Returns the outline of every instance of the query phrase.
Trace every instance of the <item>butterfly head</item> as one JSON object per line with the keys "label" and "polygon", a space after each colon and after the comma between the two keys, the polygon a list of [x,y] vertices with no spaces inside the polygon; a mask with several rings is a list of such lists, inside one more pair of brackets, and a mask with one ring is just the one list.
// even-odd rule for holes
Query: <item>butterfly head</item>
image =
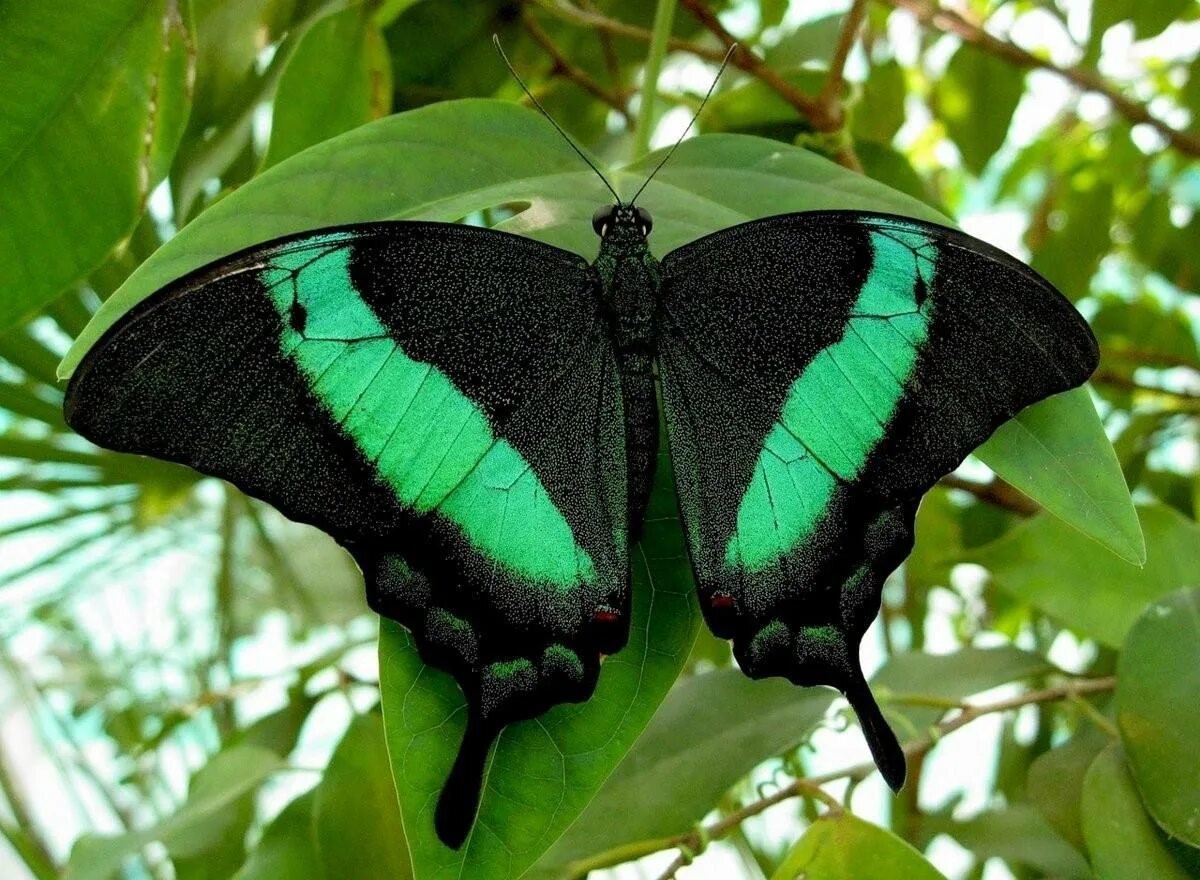
{"label": "butterfly head", "polygon": [[593,230],[604,241],[645,240],[652,230],[653,221],[649,212],[643,207],[618,203],[613,205],[603,206],[594,213],[592,219]]}

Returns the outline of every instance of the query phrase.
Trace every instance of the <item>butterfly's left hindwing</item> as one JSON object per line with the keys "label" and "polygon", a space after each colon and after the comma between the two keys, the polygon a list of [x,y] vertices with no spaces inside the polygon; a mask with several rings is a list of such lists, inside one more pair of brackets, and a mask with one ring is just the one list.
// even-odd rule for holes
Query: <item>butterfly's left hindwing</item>
{"label": "butterfly's left hindwing", "polygon": [[438,811],[439,833],[456,846],[470,827],[487,749],[504,724],[541,713],[557,702],[586,699],[594,688],[601,653],[612,653],[626,641],[629,602],[623,414],[615,356],[597,312],[593,273],[582,259],[558,249],[496,231],[444,224],[387,223],[327,230],[262,245],[193,274],[150,297],[111,329],[84,359],[68,387],[66,414],[75,430],[106,447],[174,460],[231,482],[295,519],[317,525],[349,548],[363,569],[372,607],[412,629],[424,658],[456,675],[470,706],[468,734]]}
{"label": "butterfly's left hindwing", "polygon": [[710,235],[669,254],[662,262],[664,281],[658,344],[666,421],[683,517],[706,619],[718,635],[733,638],[739,663],[751,676],[784,675],[801,684],[834,684],[854,702],[884,776],[897,788],[904,776],[903,757],[865,686],[857,655],[858,643],[878,608],[882,582],[910,551],[918,498],[997,428],[1026,405],[1083,383],[1098,362],[1095,341],[1082,318],[1050,284],[1011,257],[958,231],[904,218],[853,212],[816,212],[769,217]]}

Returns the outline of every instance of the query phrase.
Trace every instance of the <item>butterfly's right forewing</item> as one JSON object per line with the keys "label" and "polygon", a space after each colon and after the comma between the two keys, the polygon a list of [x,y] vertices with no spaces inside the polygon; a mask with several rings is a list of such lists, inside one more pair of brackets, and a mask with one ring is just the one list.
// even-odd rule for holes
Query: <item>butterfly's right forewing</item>
{"label": "butterfly's right forewing", "polygon": [[866,688],[857,656],[857,645],[879,606],[881,583],[911,550],[918,498],[1004,421],[1032,402],[1082,383],[1096,366],[1096,344],[1081,316],[1047,282],[1006,254],[953,230],[904,218],[856,212],[821,212],[771,217],[710,235],[666,256],[662,263],[664,278],[659,351],[666,421],[684,521],[706,618],[719,636],[732,637],[740,664],[751,675],[784,675],[801,684],[835,684],[855,703],[881,768],[895,787],[904,777],[903,758]]}

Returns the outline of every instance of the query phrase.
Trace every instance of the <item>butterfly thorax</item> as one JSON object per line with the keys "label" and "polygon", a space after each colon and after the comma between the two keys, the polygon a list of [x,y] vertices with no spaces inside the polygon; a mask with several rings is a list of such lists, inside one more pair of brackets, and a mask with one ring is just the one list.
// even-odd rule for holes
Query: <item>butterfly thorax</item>
{"label": "butterfly thorax", "polygon": [[644,210],[621,205],[597,213],[593,223],[601,239],[601,248],[594,265],[599,281],[599,295],[603,311],[609,320],[621,379],[623,408],[625,417],[630,534],[635,541],[639,537],[651,486],[659,443],[658,407],[653,368],[655,352],[655,317],[661,280],[659,264],[650,252],[647,240],[651,220]]}
{"label": "butterfly thorax", "polygon": [[622,226],[609,231],[603,240],[595,265],[601,284],[600,296],[606,313],[612,322],[615,346],[624,363],[622,367],[649,370],[654,348],[654,317],[660,280],[659,262],[650,254],[646,238],[636,229]]}

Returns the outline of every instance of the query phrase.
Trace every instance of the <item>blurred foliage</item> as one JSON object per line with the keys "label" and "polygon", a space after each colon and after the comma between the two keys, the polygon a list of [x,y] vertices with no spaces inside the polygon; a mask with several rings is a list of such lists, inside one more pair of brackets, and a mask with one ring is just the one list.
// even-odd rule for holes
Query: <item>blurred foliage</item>
{"label": "blurred foliage", "polygon": [[[643,89],[656,5],[639,0],[114,0],[68,8],[0,0],[0,875],[21,878],[572,877],[680,846],[698,857],[685,876],[1200,878],[1200,10],[1192,0],[874,0],[813,10],[784,0],[679,0],[656,95]],[[466,865],[430,849],[411,819],[453,743],[418,741],[422,721],[439,724],[445,688],[413,690],[404,634],[388,627],[379,643],[353,563],[323,535],[188,469],[95,449],[63,424],[57,366],[93,314],[138,271],[117,301],[180,274],[188,261],[218,258],[248,237],[410,208],[408,216],[503,223],[592,256],[588,217],[604,193],[552,131],[493,104],[444,104],[458,98],[520,99],[490,37],[496,33],[534,92],[566,129],[608,166],[630,165],[618,180],[641,180],[654,159],[632,154],[645,101],[659,123],[656,145],[678,133],[694,113],[731,36],[745,51],[736,56],[695,127],[771,140],[693,141],[662,172],[654,246],[661,253],[710,229],[781,206],[867,202],[925,216],[956,217],[969,230],[1020,252],[1088,316],[1103,348],[1091,390],[1114,453],[1089,432],[1083,394],[1018,419],[925,499],[913,556],[890,582],[869,650],[880,657],[874,687],[911,753],[910,782],[901,795],[882,797],[833,693],[744,680],[724,644],[696,631],[668,493],[644,545],[642,575],[656,582],[636,676],[622,678],[612,657],[607,710],[570,708],[539,742],[535,724],[516,727],[498,784],[522,806],[507,815],[506,844],[555,810],[555,829]],[[578,748],[577,711],[608,712],[613,746],[591,768],[552,758]],[[1113,487],[1118,466],[1137,502],[1142,535]],[[1006,712],[987,733],[975,718]]]}

